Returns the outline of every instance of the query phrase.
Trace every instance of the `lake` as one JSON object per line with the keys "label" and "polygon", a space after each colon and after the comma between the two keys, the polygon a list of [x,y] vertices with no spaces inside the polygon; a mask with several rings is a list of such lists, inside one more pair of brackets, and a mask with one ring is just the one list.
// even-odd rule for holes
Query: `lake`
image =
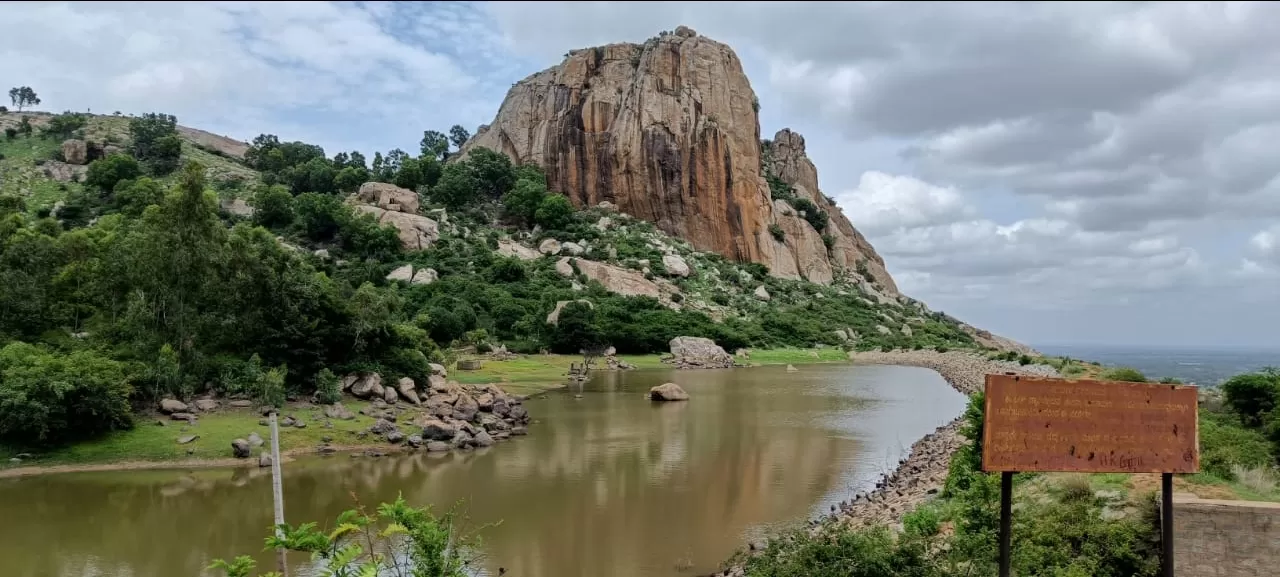
{"label": "lake", "polygon": [[[472,528],[485,525],[481,574],[532,577],[698,575],[715,570],[736,548],[773,530],[800,523],[873,484],[879,475],[892,469],[914,441],[962,413],[965,399],[931,370],[910,367],[822,364],[787,373],[784,367],[712,370],[645,370],[595,373],[588,383],[525,402],[534,419],[528,435],[483,450],[452,454],[415,453],[375,459],[337,456],[301,458],[284,464],[285,515],[289,522],[319,521],[323,526],[356,501],[371,507],[401,494],[412,504],[443,508],[462,502]],[[198,577],[213,558],[253,553],[263,571],[272,567],[272,556],[261,549],[272,519],[270,474],[254,468],[70,473],[0,481],[0,558],[9,577]],[[669,381],[679,383],[692,396],[689,402],[658,404],[643,398],[649,387]],[[306,556],[291,557],[292,575],[308,575]]]}

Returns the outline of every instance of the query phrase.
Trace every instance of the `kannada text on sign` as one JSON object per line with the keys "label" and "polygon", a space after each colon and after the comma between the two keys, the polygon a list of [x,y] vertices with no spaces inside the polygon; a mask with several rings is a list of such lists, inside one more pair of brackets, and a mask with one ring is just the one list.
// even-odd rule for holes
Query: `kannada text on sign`
{"label": "kannada text on sign", "polygon": [[1190,386],[1159,384],[1078,380],[1006,375],[986,375],[983,469],[989,471],[1165,472],[1189,473],[1198,471],[1197,389]]}

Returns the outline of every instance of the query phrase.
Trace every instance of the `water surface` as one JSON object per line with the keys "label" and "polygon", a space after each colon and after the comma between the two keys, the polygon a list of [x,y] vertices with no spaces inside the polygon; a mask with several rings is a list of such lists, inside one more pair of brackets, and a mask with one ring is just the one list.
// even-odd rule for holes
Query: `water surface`
{"label": "water surface", "polygon": [[[893,467],[915,440],[960,414],[965,400],[932,371],[911,367],[807,365],[792,374],[779,367],[693,371],[651,370],[597,374],[587,385],[526,402],[535,421],[528,436],[466,454],[414,454],[387,458],[309,457],[284,464],[285,517],[291,522],[328,521],[358,500],[371,506],[402,494],[410,503],[444,507],[463,500],[472,526],[500,523],[484,529],[483,572],[496,575],[498,566],[514,577],[702,575],[715,569],[736,547],[773,529],[798,523],[871,484],[879,474]],[[0,553],[6,577],[197,577],[213,558],[255,553],[262,568],[270,568],[271,556],[260,551],[272,518],[270,473],[254,468],[212,470],[134,471],[66,474],[0,481]],[[649,387],[667,381],[679,382],[691,395],[689,403],[654,404],[642,397]],[[306,557],[295,557],[294,565],[305,567]]]}

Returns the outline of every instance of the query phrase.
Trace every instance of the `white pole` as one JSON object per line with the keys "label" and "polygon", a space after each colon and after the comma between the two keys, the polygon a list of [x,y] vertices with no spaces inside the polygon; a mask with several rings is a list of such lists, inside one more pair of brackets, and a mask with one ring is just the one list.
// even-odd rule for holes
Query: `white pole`
{"label": "white pole", "polygon": [[[277,412],[273,410],[270,414],[269,418],[271,433],[271,458],[274,512],[274,523],[276,527],[275,533],[278,538],[283,538],[283,533],[279,526],[284,523],[284,506],[282,490],[282,484],[281,461],[279,447],[279,435],[277,423]],[[277,551],[277,559],[278,569],[284,576],[288,577],[288,573],[285,550],[280,547]]]}

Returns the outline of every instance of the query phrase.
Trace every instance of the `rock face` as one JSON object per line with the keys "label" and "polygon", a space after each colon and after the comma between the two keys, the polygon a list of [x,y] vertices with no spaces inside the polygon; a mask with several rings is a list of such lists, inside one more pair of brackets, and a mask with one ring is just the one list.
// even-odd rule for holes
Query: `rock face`
{"label": "rock face", "polygon": [[674,383],[664,383],[664,384],[652,387],[649,392],[650,399],[654,401],[685,401],[689,399],[689,395],[680,387]]}
{"label": "rock face", "polygon": [[590,260],[562,257],[555,265],[556,271],[563,276],[570,278],[574,276],[573,266],[576,265],[578,270],[590,279],[600,282],[608,291],[628,296],[648,296],[659,299],[670,306],[670,295],[680,292],[678,287],[665,280],[649,280],[640,272]]}
{"label": "rock face", "polygon": [[83,140],[75,139],[70,139],[63,142],[61,146],[61,151],[65,162],[74,165],[84,165],[88,164],[89,156],[87,143]]}
{"label": "rock face", "polygon": [[513,241],[509,239],[500,239],[497,252],[505,256],[514,257],[523,260],[535,260],[542,255],[536,250]]}
{"label": "rock face", "polygon": [[673,356],[672,362],[681,368],[728,368],[733,366],[733,357],[711,339],[696,337],[681,336],[673,339],[669,342],[670,351]]}
{"label": "rock face", "polygon": [[[356,202],[355,208],[372,216],[381,224],[390,225],[397,229],[400,242],[405,250],[422,250],[430,247],[439,237],[439,228],[437,222],[427,217],[412,213],[388,210],[380,207]],[[405,208],[395,203],[387,203],[394,206]]]}
{"label": "rock face", "polygon": [[[665,232],[687,240],[697,249],[717,252],[734,260],[764,263],[774,275],[829,283],[839,270],[852,274],[860,261],[886,292],[896,294],[896,288],[871,246],[819,192],[816,170],[804,154],[803,137],[785,130],[768,150],[762,150],[757,110],[758,102],[736,54],[727,46],[680,26],[673,34],[660,35],[641,44],[623,43],[572,51],[562,63],[528,77],[511,87],[493,123],[482,127],[463,148],[462,155],[479,146],[505,153],[519,163],[533,163],[545,168],[551,189],[566,193],[577,207],[616,205],[617,210],[652,222]],[[776,175],[829,214],[833,245],[830,256],[820,234],[792,210],[792,216],[782,215],[770,192],[761,161]],[[783,241],[775,241],[768,229],[775,223],[788,232]]]}

